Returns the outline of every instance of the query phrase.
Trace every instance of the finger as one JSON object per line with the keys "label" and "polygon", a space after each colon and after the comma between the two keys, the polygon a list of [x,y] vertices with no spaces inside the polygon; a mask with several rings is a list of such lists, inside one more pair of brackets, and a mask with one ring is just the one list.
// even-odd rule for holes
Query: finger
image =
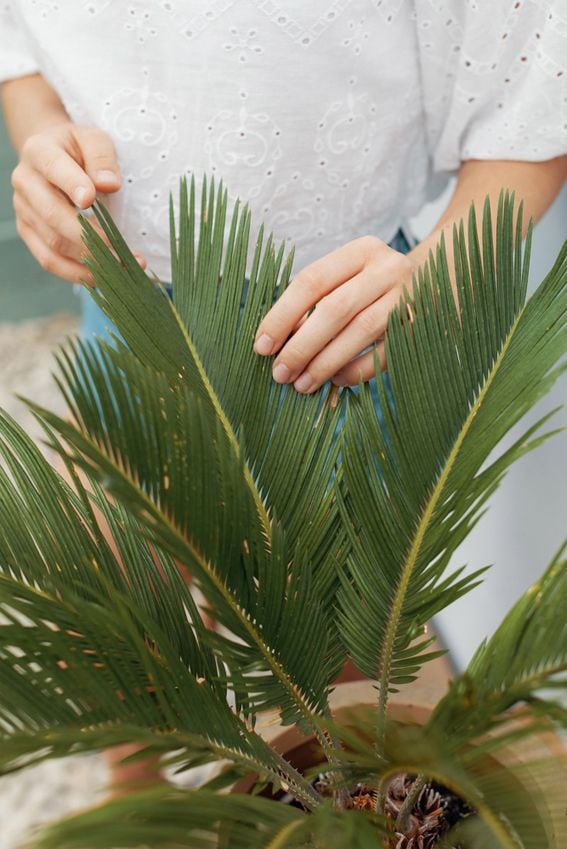
{"label": "finger", "polygon": [[[83,240],[83,230],[76,209],[64,194],[46,181],[38,172],[28,168],[14,195],[14,210],[31,228],[37,228],[42,239],[53,251],[80,262],[89,254]],[[106,244],[110,246],[108,239],[96,220],[91,220],[91,224]]]}
{"label": "finger", "polygon": [[[279,353],[273,365],[273,377],[278,382],[293,382],[306,370],[312,360],[360,314],[378,299],[392,284],[389,263],[372,263],[369,267],[327,295],[320,301],[304,323],[293,333]],[[332,368],[321,381],[327,379],[345,362],[377,338],[376,333],[368,339],[366,332],[364,341],[341,362],[333,364]],[[383,309],[379,309],[379,315],[383,316]],[[367,323],[362,319],[364,331]],[[302,382],[307,387],[307,378]],[[333,349],[338,350],[336,344]]]}
{"label": "finger", "polygon": [[113,143],[107,133],[96,128],[88,127],[74,127],[73,135],[79,147],[85,172],[92,180],[97,190],[103,193],[109,193],[116,192],[120,187],[121,183],[120,170]]}
{"label": "finger", "polygon": [[386,364],[385,347],[384,342],[379,342],[372,351],[366,352],[343,368],[333,376],[332,380],[333,384],[340,386],[357,385],[360,381],[367,382],[375,377],[375,356],[378,357],[379,364],[382,371],[386,370]]}
{"label": "finger", "polygon": [[335,338],[309,363],[307,368],[294,382],[295,390],[304,393],[309,393],[314,391],[339,372],[364,350],[384,336],[390,311],[396,306],[399,296],[397,289],[392,289],[384,296],[356,315],[347,327]]}
{"label": "finger", "polygon": [[78,162],[63,148],[62,144],[54,139],[37,136],[32,136],[25,144],[22,154],[27,162],[51,184],[62,191],[76,206],[82,209],[90,207],[94,201],[96,194],[95,186]]}
{"label": "finger", "polygon": [[142,269],[145,270],[147,267],[147,259],[140,253],[136,251],[132,251],[133,255],[136,260]]}
{"label": "finger", "polygon": [[264,355],[270,355],[278,351],[302,317],[307,312],[322,298],[342,283],[358,274],[363,268],[368,247],[366,239],[357,239],[323,257],[299,272],[259,325],[255,342],[255,352]]}
{"label": "finger", "polygon": [[79,263],[82,263],[87,254],[86,249],[81,244],[66,238],[58,231],[53,229],[42,220],[35,211],[29,207],[24,207],[18,217],[21,219],[25,226],[32,230],[47,247],[51,251],[55,254]]}
{"label": "finger", "polygon": [[47,232],[53,233],[61,242],[61,246],[49,245],[56,252],[60,252],[78,261],[87,253],[82,240],[82,228],[75,208],[64,194],[46,181],[39,173],[30,169],[29,174],[24,184],[14,196],[14,207],[18,215],[31,226],[39,228],[40,234],[45,242]]}
{"label": "finger", "polygon": [[18,230],[19,234],[32,254],[44,270],[73,283],[90,282],[88,271],[82,264],[58,255],[47,246],[32,228],[24,224],[18,224]]}

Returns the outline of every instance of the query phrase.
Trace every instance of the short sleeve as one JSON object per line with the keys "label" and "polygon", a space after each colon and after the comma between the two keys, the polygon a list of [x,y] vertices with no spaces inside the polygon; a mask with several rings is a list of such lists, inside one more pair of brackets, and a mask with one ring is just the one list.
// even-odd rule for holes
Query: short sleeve
{"label": "short sleeve", "polygon": [[567,153],[567,7],[563,0],[422,0],[416,7],[417,37],[421,64],[425,118],[433,172],[455,171],[461,162],[468,159],[497,159],[541,161]]}
{"label": "short sleeve", "polygon": [[0,0],[0,82],[38,72],[38,65],[29,44],[24,30],[18,22],[14,12],[14,3]]}

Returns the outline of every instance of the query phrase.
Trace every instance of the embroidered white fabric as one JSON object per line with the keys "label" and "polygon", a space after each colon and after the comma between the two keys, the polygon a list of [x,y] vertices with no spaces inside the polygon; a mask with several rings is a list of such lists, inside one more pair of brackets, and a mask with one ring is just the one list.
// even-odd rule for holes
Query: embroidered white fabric
{"label": "embroidered white fabric", "polygon": [[563,0],[271,0],[123,0],[0,0],[0,80],[39,70],[56,89],[73,121],[99,126],[112,135],[122,168],[124,188],[108,203],[132,248],[144,251],[157,275],[168,279],[168,196],[182,174],[208,172],[224,179],[232,194],[250,203],[257,226],[263,219],[270,231],[297,244],[296,269],[357,236],[372,232],[387,240],[462,161],[469,158],[543,160],[567,152],[567,10]]}

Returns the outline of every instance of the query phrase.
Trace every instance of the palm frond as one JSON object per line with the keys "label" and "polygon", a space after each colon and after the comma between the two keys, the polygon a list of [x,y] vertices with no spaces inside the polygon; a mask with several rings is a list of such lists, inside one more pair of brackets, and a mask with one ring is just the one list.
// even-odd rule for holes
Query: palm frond
{"label": "palm frond", "polygon": [[[252,796],[232,795],[222,796],[205,790],[193,791],[188,790],[160,789],[132,795],[118,799],[47,828],[33,842],[34,849],[105,849],[112,845],[126,849],[149,846],[153,849],[217,849],[219,845],[229,849],[262,849],[303,845],[293,840],[293,832],[302,830],[307,817],[296,808]],[[278,836],[283,834],[286,838],[285,843],[277,842]]]}
{"label": "palm frond", "polygon": [[[193,180],[189,192],[182,182],[180,201],[180,232],[177,240],[172,213],[172,275],[174,303],[180,307],[179,314],[163,293],[140,269],[105,209],[100,206],[96,215],[121,263],[86,222],[85,239],[93,258],[89,264],[98,286],[91,294],[112,320],[137,358],[148,367],[164,373],[172,385],[185,384],[209,402],[231,441],[244,447],[250,488],[268,536],[270,525],[268,512],[281,518],[293,547],[300,534],[307,541],[305,515],[314,517],[307,527],[309,546],[314,559],[320,546],[324,556],[329,546],[327,535],[318,534],[317,517],[332,509],[332,499],[326,497],[337,453],[330,450],[338,415],[325,402],[325,391],[301,398],[292,389],[272,383],[269,360],[254,355],[252,348],[256,326],[275,298],[286,287],[291,271],[291,255],[283,265],[283,246],[276,252],[271,238],[259,237],[254,251],[250,279],[246,281],[246,262],[249,251],[249,210],[235,207],[229,237],[224,243],[227,195],[221,183],[218,189],[203,183],[200,217],[195,211],[195,192]],[[297,474],[289,475],[288,460],[293,456]]]}
{"label": "palm frond", "polygon": [[261,797],[236,795],[221,796],[202,789],[197,791],[164,790],[133,794],[48,827],[33,844],[34,849],[106,849],[110,844],[126,849],[149,845],[154,849],[258,849],[375,849],[378,840],[385,834],[381,818],[361,812],[347,811],[337,812],[328,801],[307,817],[298,809]]}
{"label": "palm frond", "polygon": [[122,720],[85,724],[79,716],[66,723],[55,722],[44,727],[25,731],[0,731],[0,775],[6,775],[50,759],[98,751],[116,746],[135,743],[137,751],[126,760],[144,760],[151,756],[159,758],[160,767],[174,768],[176,775],[206,764],[231,764],[222,768],[203,786],[217,792],[233,785],[236,780],[253,774],[258,780],[271,785],[276,791],[284,787],[300,801],[306,810],[316,810],[324,802],[319,795],[287,761],[266,747],[262,740],[252,734],[235,745],[229,743],[226,736],[215,731],[204,736],[183,729],[169,731],[144,725],[135,725]]}
{"label": "palm frond", "polygon": [[474,210],[470,214],[467,240],[462,227],[455,235],[455,271],[460,309],[456,311],[443,244],[414,281],[412,307],[407,311],[404,302],[389,318],[386,348],[391,395],[387,390],[386,377],[379,374],[377,380],[385,426],[375,417],[368,389],[349,399],[342,462],[349,495],[341,497],[344,522],[349,531],[352,552],[340,595],[340,623],[345,642],[361,670],[370,677],[380,677],[382,710],[390,690],[413,678],[426,657],[427,640],[410,645],[433,615],[476,585],[481,571],[464,577],[461,569],[447,573],[453,553],[477,521],[510,464],[552,434],[540,432],[548,417],[543,418],[497,459],[485,462],[502,437],[551,386],[563,369],[558,363],[566,348],[567,280],[567,244],[536,294],[525,304],[528,261],[521,249],[521,208],[514,225],[513,198],[501,197],[496,227],[497,237],[495,250],[489,205],[485,207],[480,247]]}
{"label": "palm frond", "polygon": [[[230,755],[254,770],[266,768],[277,777],[282,769],[287,781],[291,769],[236,717],[225,701],[225,685],[206,640],[198,611],[171,558],[145,541],[138,522],[91,481],[94,493],[88,492],[77,479],[75,493],[51,468],[20,428],[6,416],[0,418],[0,451],[8,469],[0,469],[0,501],[4,507],[5,533],[0,544],[0,602],[3,618],[0,628],[0,718],[8,735],[62,726],[73,732],[79,743],[84,726],[113,722],[156,728],[180,729],[207,739],[221,758]],[[117,559],[97,522],[93,506],[107,519],[112,541],[123,561]],[[313,804],[313,794],[296,775],[299,791]]]}
{"label": "palm frond", "polygon": [[[127,352],[104,348],[98,353],[81,345],[77,359],[88,365],[89,382],[69,359],[67,367],[73,375],[76,403],[71,407],[79,428],[43,410],[39,415],[75,449],[68,459],[100,477],[109,493],[129,507],[154,543],[169,550],[191,573],[215,611],[216,619],[234,635],[222,641],[222,662],[228,666],[231,684],[248,711],[279,707],[285,723],[306,723],[313,732],[313,718],[326,712],[328,688],[336,676],[339,658],[334,654],[326,607],[313,586],[311,561],[291,550],[277,520],[271,522],[269,547],[246,482],[246,469],[239,447],[232,442],[205,402],[183,385],[171,392],[164,375],[149,370]],[[108,423],[108,430],[93,441],[91,423],[94,409],[99,422]],[[127,459],[109,435],[120,433],[130,455]],[[107,380],[117,388],[115,393],[100,389]]]}
{"label": "palm frond", "polygon": [[[567,623],[559,608],[560,600],[567,598],[567,562],[562,549],[557,555],[541,578],[528,589],[513,607],[490,640],[480,646],[465,672],[455,680],[446,696],[439,702],[429,723],[432,729],[450,728],[454,739],[462,747],[506,721],[505,711],[516,705],[527,704],[519,716],[539,720],[543,717],[567,728],[567,713],[564,707],[551,698],[551,694],[567,690]],[[506,742],[509,733],[516,739],[533,734],[533,722],[525,722],[491,738],[486,747],[495,748]]]}
{"label": "palm frond", "polygon": [[[140,520],[110,499],[92,479],[90,493],[75,479],[76,494],[52,469],[22,430],[5,415],[0,421],[0,449],[8,471],[0,470],[0,500],[5,507],[0,559],[5,576],[0,580],[0,597],[9,623],[0,628],[3,651],[0,675],[2,686],[1,713],[11,731],[37,729],[44,723],[72,725],[79,738],[81,724],[117,721],[154,727],[178,727],[184,714],[184,728],[214,742],[219,756],[243,760],[241,735],[246,727],[236,721],[224,700],[224,673],[219,672],[193,600],[172,559],[154,544],[148,545]],[[259,582],[248,610],[220,579],[213,564],[192,550],[182,535],[175,536],[187,562],[188,550],[196,561],[189,561],[199,576],[208,579],[209,597],[234,635],[232,656],[226,650],[221,660],[233,667],[233,687],[248,707],[279,706],[290,722],[296,716],[299,704],[303,721],[325,709],[328,668],[324,642],[320,640],[309,654],[311,633],[308,627],[278,645],[279,634],[291,619],[324,625],[317,613],[317,601],[307,586],[308,576],[299,562],[292,581],[287,588],[288,562],[277,531],[270,551],[260,550],[264,560],[259,570],[273,579]],[[287,779],[290,771],[273,753],[253,736],[261,751],[247,754],[250,769],[266,768],[277,776],[281,766]],[[106,519],[117,554],[125,559],[117,559],[95,518],[93,507]],[[243,664],[239,637],[255,648]],[[299,792],[313,805],[312,795],[296,775]],[[266,620],[265,634],[255,623],[254,610]],[[260,676],[257,671],[274,666],[277,674]],[[292,678],[287,666],[305,673]],[[228,498],[227,505],[239,509],[236,499]],[[196,678],[206,678],[206,687],[196,685]],[[127,632],[120,635],[116,630],[120,621]],[[203,697],[200,721],[195,713]],[[298,582],[304,584],[304,592],[297,594]],[[171,527],[167,516],[159,526]],[[206,480],[210,470],[206,465],[202,470]],[[194,562],[204,564],[199,574]],[[156,692],[164,704],[155,703]]]}
{"label": "palm frond", "polygon": [[317,804],[317,795],[297,772],[250,730],[215,692],[206,680],[195,678],[169,648],[166,635],[153,623],[143,620],[144,639],[137,632],[136,619],[142,617],[126,599],[113,592],[113,605],[74,599],[67,589],[65,601],[6,577],[0,578],[0,607],[5,624],[0,626],[0,715],[6,752],[11,753],[7,768],[13,768],[15,758],[24,757],[52,757],[89,748],[87,729],[101,731],[99,746],[109,737],[108,724],[115,724],[118,736],[134,735],[129,740],[147,742],[148,730],[165,735],[160,747],[204,749],[214,759],[228,758],[246,770],[266,774],[277,783],[284,780],[309,808]]}
{"label": "palm frond", "polygon": [[192,596],[170,556],[156,546],[149,546],[136,518],[117,503],[112,503],[107,495],[92,478],[87,487],[72,470],[72,486],[53,470],[23,430],[6,413],[0,413],[0,498],[3,532],[0,536],[0,572],[45,590],[62,593],[68,588],[77,593],[80,585],[82,597],[88,600],[92,595],[110,598],[114,590],[127,596],[162,627],[167,629],[170,641],[195,675],[215,680],[216,664],[204,638],[204,627]]}
{"label": "palm frond", "polygon": [[456,827],[440,845],[438,849],[449,849],[456,845],[463,845],[470,849],[515,849],[520,846],[524,849],[560,849],[567,839],[567,828],[565,822],[565,799],[564,790],[567,777],[567,758],[563,757],[556,760],[547,760],[518,765],[511,768],[494,768],[493,763],[483,770],[477,770],[475,781],[478,790],[504,829],[504,835],[498,835],[486,818],[481,816],[468,818]]}
{"label": "palm frond", "polygon": [[[252,354],[253,325],[289,277],[290,265],[282,272],[282,250],[276,256],[270,240],[264,249],[260,239],[255,252],[250,283],[244,278],[248,243],[248,212],[236,209],[227,246],[223,245],[226,192],[204,189],[197,249],[190,248],[197,238],[192,186],[190,201],[183,185],[181,203],[182,228],[179,243],[173,233],[173,286],[185,323],[161,290],[140,271],[104,208],[97,213],[119,259],[86,224],[86,239],[93,256],[91,268],[98,284],[93,296],[114,320],[131,351],[118,341],[116,348],[79,345],[60,356],[60,383],[77,426],[38,410],[39,416],[68,443],[71,462],[81,465],[138,516],[159,545],[167,547],[200,581],[218,617],[253,649],[245,663],[238,649],[232,671],[270,668],[269,676],[243,677],[233,685],[255,709],[279,704],[287,721],[308,721],[313,714],[326,711],[326,693],[345,659],[333,622],[335,611],[328,585],[333,581],[340,525],[330,485],[338,452],[334,436],[339,412],[328,408],[322,394],[308,399],[272,383],[267,362]],[[296,625],[276,654],[264,634],[281,634],[285,602],[287,622],[294,616]],[[279,537],[264,586],[256,587],[257,559],[268,558],[274,532]],[[303,588],[301,602],[297,598],[297,582],[285,592],[287,568],[298,552],[310,551],[293,572]],[[227,362],[247,373],[246,386],[227,378]],[[289,475],[288,456],[293,456],[299,474]],[[218,356],[218,346],[230,344],[225,359]],[[156,357],[154,334],[164,350]],[[319,640],[309,639],[313,628],[318,629]],[[214,271],[224,254],[222,272]],[[320,673],[310,680],[303,672]]]}

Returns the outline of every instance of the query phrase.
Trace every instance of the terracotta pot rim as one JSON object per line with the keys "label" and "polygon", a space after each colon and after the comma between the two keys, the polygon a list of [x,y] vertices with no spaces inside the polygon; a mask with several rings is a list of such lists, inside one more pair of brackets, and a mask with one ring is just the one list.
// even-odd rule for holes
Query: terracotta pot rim
{"label": "terracotta pot rim", "polygon": [[[540,757],[548,757],[561,754],[566,755],[565,747],[558,736],[551,731],[547,733],[540,733],[535,738],[526,738],[517,745],[512,744],[502,747],[498,757],[491,755],[490,759],[505,766],[519,764],[525,761],[525,751],[528,746],[539,752]],[[303,735],[296,726],[284,727],[280,725],[276,734],[271,733],[270,745],[279,754],[290,760],[295,767],[301,769],[297,762],[298,757],[303,762],[302,752],[319,747],[315,738]],[[389,718],[404,725],[424,725],[433,711],[433,706],[417,704],[413,701],[405,702],[399,700],[389,705],[388,714]],[[376,706],[375,701],[364,700],[342,705],[333,711],[333,716],[348,725],[348,719]],[[248,793],[255,782],[255,775],[250,775],[239,780],[231,789],[231,793]],[[312,760],[308,763],[304,763],[303,768],[308,768],[316,765]],[[349,687],[347,683],[340,687]]]}

